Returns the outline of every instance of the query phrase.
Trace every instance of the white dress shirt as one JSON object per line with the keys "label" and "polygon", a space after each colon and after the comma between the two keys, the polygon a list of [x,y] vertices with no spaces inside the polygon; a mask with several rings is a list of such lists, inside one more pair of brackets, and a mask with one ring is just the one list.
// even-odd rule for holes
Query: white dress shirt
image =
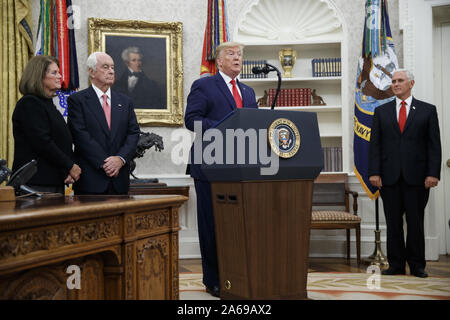
{"label": "white dress shirt", "polygon": [[111,105],[111,90],[109,87],[108,89],[105,93],[93,84],[92,85],[92,86],[98,97],[100,102],[100,105],[103,106],[103,95],[106,94],[107,96],[107,101],[110,107]]}
{"label": "white dress shirt", "polygon": [[[233,89],[232,91],[233,85],[229,82],[233,79],[221,71],[219,71],[220,74],[226,83],[233,97]],[[240,89],[237,83],[237,78],[235,78],[236,84],[237,89],[239,94],[241,97],[242,99],[242,93],[241,95]]]}
{"label": "white dress shirt", "polygon": [[[138,81],[138,77],[134,75],[130,75],[129,77],[128,75],[128,90],[131,91],[133,90],[136,85]],[[135,72],[130,68],[127,69],[132,73]]]}
{"label": "white dress shirt", "polygon": [[[405,100],[404,100],[406,103],[405,108],[406,106],[406,118],[408,117],[411,106],[412,100],[412,96],[410,96]],[[396,110],[397,122],[399,119],[399,114],[401,106],[402,106],[401,103],[403,100],[402,100],[397,97],[396,98]]]}

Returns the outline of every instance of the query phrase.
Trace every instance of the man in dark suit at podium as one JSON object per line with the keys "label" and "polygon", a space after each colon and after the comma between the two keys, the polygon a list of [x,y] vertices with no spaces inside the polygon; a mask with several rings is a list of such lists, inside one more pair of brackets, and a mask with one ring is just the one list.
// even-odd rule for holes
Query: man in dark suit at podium
{"label": "man in dark suit at podium", "polygon": [[[194,123],[201,125],[202,133],[213,127],[231,112],[238,108],[257,108],[255,94],[253,89],[239,82],[237,78],[242,68],[242,44],[227,42],[220,45],[216,50],[216,64],[220,72],[213,76],[201,78],[195,81],[192,85],[190,93],[187,99],[187,105],[185,115],[185,124],[187,129],[194,131]],[[203,277],[203,282],[208,293],[218,297],[220,292],[217,256],[211,188],[209,183],[201,170],[201,164],[194,162],[194,146],[191,150],[191,165],[189,165],[190,173],[194,180],[197,197],[197,215],[200,247],[202,259]]]}
{"label": "man in dark suit at podium", "polygon": [[[440,178],[441,160],[441,145],[438,118],[435,106],[418,100],[411,96],[411,92],[414,82],[413,74],[406,70],[397,70],[392,76],[392,87],[396,99],[376,108],[373,119],[369,153],[369,162],[368,173],[371,184],[379,188],[383,201],[387,230],[387,254],[389,265],[389,269],[383,271],[383,275],[405,274],[405,265],[407,261],[411,274],[417,277],[428,277],[425,268],[424,211],[428,200],[430,188],[437,186]],[[407,230],[407,239],[405,247],[403,229],[403,216],[406,212]]]}

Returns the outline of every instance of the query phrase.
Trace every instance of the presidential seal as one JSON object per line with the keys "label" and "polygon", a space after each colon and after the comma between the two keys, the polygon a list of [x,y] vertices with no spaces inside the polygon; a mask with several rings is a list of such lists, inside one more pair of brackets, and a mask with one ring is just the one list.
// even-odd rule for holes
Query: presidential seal
{"label": "presidential seal", "polygon": [[285,118],[281,118],[274,121],[270,126],[268,132],[268,140],[272,150],[279,156],[283,158],[291,158],[296,154],[299,149],[300,145],[300,134],[297,128],[293,122]]}

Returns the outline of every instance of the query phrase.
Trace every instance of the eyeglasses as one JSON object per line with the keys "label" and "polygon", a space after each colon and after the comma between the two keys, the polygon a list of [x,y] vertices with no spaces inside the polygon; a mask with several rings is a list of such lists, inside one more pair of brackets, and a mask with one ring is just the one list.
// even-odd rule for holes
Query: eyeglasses
{"label": "eyeglasses", "polygon": [[60,76],[60,74],[59,70],[56,70],[52,71],[48,71],[47,70],[46,75],[54,76],[57,77],[55,76]]}

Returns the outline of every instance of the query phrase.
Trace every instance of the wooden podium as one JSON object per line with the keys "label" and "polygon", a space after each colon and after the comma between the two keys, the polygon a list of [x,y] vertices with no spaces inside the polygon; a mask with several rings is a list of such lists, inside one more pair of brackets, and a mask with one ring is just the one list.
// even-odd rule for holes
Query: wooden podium
{"label": "wooden podium", "polygon": [[[300,147],[293,157],[279,159],[279,168],[277,173],[272,175],[262,175],[260,170],[262,163],[250,164],[248,154],[244,164],[224,164],[202,165],[202,169],[211,183],[218,255],[221,295],[221,299],[307,299],[307,277],[313,186],[313,182],[323,168],[323,160],[316,114],[312,113],[294,111],[249,110],[243,109],[237,111],[215,127],[222,131],[232,128],[241,128],[245,131],[251,128],[268,128],[279,119],[289,119],[298,130],[301,141]],[[261,146],[259,139],[267,139],[267,135],[258,137],[257,145]],[[235,147],[234,156],[240,151]],[[227,150],[222,151],[225,160]]]}
{"label": "wooden podium", "polygon": [[214,199],[214,212],[221,285],[221,299],[307,299],[306,291],[311,213],[312,180],[298,181],[220,183],[212,183],[212,192]]}

